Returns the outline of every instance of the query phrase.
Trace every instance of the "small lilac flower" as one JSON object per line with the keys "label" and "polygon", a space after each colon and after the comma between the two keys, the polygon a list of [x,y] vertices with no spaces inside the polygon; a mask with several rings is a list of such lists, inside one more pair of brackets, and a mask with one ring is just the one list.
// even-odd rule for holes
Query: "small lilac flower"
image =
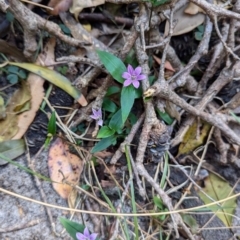
{"label": "small lilac flower", "polygon": [[125,80],[124,82],[124,86],[128,86],[132,84],[135,88],[139,88],[140,84],[139,81],[146,79],[146,76],[142,74],[141,75],[142,68],[140,67],[138,67],[134,69],[133,68],[131,65],[128,65],[127,70],[127,72],[124,72],[122,75],[122,76]]}
{"label": "small lilac flower", "polygon": [[97,233],[93,233],[91,235],[87,227],[84,229],[84,230],[83,234],[78,232],[76,234],[76,238],[79,240],[95,240],[97,237]]}
{"label": "small lilac flower", "polygon": [[102,114],[102,113],[101,109],[95,110],[96,109],[92,109],[93,114],[89,116],[93,119],[96,120],[98,125],[101,126],[103,125]]}

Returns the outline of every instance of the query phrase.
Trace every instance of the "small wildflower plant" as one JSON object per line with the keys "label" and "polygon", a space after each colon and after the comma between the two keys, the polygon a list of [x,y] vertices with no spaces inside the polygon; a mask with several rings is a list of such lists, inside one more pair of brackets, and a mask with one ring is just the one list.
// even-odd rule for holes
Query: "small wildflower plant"
{"label": "small wildflower plant", "polygon": [[72,239],[77,240],[98,240],[97,233],[90,233],[89,229],[83,225],[73,221],[69,220],[65,218],[60,218],[60,221],[61,223],[72,238]]}
{"label": "small wildflower plant", "polygon": [[[142,69],[139,65],[135,68],[130,64],[126,67],[124,63],[118,58],[112,54],[104,51],[97,51],[100,60],[104,66],[113,78],[122,85],[122,88],[116,87],[109,88],[108,92],[104,99],[102,107],[104,111],[110,112],[107,119],[103,121],[102,116],[102,109],[92,109],[93,114],[89,116],[98,122],[96,123],[101,127],[98,133],[97,138],[101,138],[102,140],[96,144],[92,151],[94,153],[105,149],[111,145],[114,145],[119,137],[123,137],[127,130],[124,126],[126,121],[128,120],[132,123],[134,123],[134,116],[131,112],[135,99],[142,96],[141,90],[140,86],[142,81],[146,80],[148,78],[142,73]],[[111,101],[112,100],[108,97],[112,94],[119,94],[120,102],[120,106],[117,106],[115,102]]]}
{"label": "small wildflower plant", "polygon": [[101,109],[97,109],[96,111],[96,109],[92,109],[92,113],[94,114],[90,115],[90,119],[91,118],[95,120],[96,120],[98,125],[101,126],[103,125],[102,114],[102,110]]}
{"label": "small wildflower plant", "polygon": [[83,230],[85,231],[82,233],[77,232],[76,235],[77,239],[80,240],[96,240],[98,234],[94,233],[90,234],[90,233],[87,227]]}

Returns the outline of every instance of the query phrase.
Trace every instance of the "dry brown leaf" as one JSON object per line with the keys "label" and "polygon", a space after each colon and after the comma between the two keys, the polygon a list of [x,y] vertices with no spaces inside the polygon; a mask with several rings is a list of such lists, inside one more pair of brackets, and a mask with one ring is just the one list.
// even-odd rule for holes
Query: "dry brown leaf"
{"label": "dry brown leaf", "polygon": [[17,90],[10,99],[6,109],[6,117],[5,119],[0,121],[0,142],[6,140],[4,141],[9,140],[18,132],[19,128],[17,122],[18,122],[18,118],[17,114],[21,112],[25,111],[29,109],[29,103],[31,99],[31,95],[30,93],[28,84],[24,81],[23,81],[20,89]]}
{"label": "dry brown leaf", "polygon": [[[53,187],[58,194],[64,199],[68,199],[70,204],[73,204],[74,200],[70,195],[73,189],[73,187],[67,184],[61,182],[65,181],[73,185],[78,184],[83,167],[83,163],[79,157],[69,152],[69,147],[63,143],[62,139],[57,138],[52,144],[49,150],[48,163],[50,177],[53,182]],[[77,196],[73,193],[74,198]]]}
{"label": "dry brown leaf", "polygon": [[[170,62],[166,60],[164,66],[164,68],[173,72],[177,71],[172,67],[172,66]],[[161,59],[154,55],[153,56],[153,57],[158,64],[161,65]]]}
{"label": "dry brown leaf", "polygon": [[203,9],[198,6],[195,4],[191,2],[190,2],[184,12],[187,14],[194,15],[196,15],[198,13],[204,13]]}
{"label": "dry brown leaf", "polygon": [[[32,73],[31,72],[28,76],[27,81],[30,87],[31,97],[32,95],[31,102],[31,108],[27,111],[24,112],[18,116],[18,122],[17,124],[18,128],[18,132],[15,132],[15,136],[11,139],[19,139],[23,136],[34,119],[37,112],[43,99],[44,95],[44,90],[43,85],[45,80],[39,76]],[[56,41],[55,38],[51,38],[46,45],[43,51],[38,57],[36,64],[44,66],[47,65],[54,63],[54,50]]]}
{"label": "dry brown leaf", "polygon": [[[175,36],[183,34],[191,31],[195,28],[203,23],[205,19],[205,14],[201,13],[199,13],[195,15],[190,15],[185,13],[185,6],[175,12],[173,20],[177,22],[177,23],[174,29],[173,28],[173,32],[172,36]],[[167,36],[169,32],[169,21],[167,21],[165,27],[164,36]]]}
{"label": "dry brown leaf", "polygon": [[[76,189],[72,189],[72,190],[69,195],[68,198],[68,204],[69,208],[70,208],[74,209],[76,205],[76,201],[78,193]],[[71,212],[72,215],[74,212]]]}
{"label": "dry brown leaf", "polygon": [[70,7],[72,4],[72,0],[50,0],[50,1],[48,5],[48,6],[53,8],[53,11],[49,11],[50,14],[53,15],[57,15],[62,12],[66,12]]}
{"label": "dry brown leaf", "polygon": [[85,8],[92,7],[94,7],[105,3],[105,0],[83,0],[85,1],[79,0],[73,0],[73,3],[70,9],[70,11],[73,15],[74,14],[75,19],[79,19],[78,18],[79,13]]}

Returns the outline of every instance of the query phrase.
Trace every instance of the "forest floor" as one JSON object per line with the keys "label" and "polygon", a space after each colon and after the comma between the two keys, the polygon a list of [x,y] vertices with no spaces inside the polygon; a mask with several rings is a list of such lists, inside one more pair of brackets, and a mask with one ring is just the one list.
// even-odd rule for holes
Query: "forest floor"
{"label": "forest floor", "polygon": [[13,0],[8,2],[0,1],[0,169],[0,239],[51,239],[71,239],[68,226],[64,229],[60,218],[70,219],[98,234],[96,239],[154,239],[235,240],[240,234],[240,185],[239,181],[240,173],[240,107],[239,96],[240,86],[239,35],[240,1],[226,2],[217,1],[213,4],[204,0],[181,0],[177,1],[153,0],[145,1],[135,0],[44,1],[37,3]]}

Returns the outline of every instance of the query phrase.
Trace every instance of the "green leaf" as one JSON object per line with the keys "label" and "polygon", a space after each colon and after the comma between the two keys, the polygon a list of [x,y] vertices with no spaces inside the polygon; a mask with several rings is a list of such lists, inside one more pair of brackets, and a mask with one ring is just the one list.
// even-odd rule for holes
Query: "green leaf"
{"label": "green leaf", "polygon": [[48,125],[48,133],[52,133],[50,134],[54,135],[56,134],[56,116],[55,111],[53,111],[49,120]]}
{"label": "green leaf", "polygon": [[[7,158],[12,159],[13,159],[23,154],[25,150],[25,143],[23,139],[18,139],[20,140],[11,140],[5,141],[0,143],[0,153]],[[3,165],[8,163],[8,162],[0,158],[0,165]]]}
{"label": "green leaf", "polygon": [[165,120],[163,121],[169,125],[171,125],[174,121],[173,117],[172,119],[171,116],[166,112],[162,112],[158,109],[157,108],[157,112],[159,116],[162,120]]}
{"label": "green leaf", "polygon": [[[162,201],[159,197],[154,196],[153,199],[154,204],[156,205],[161,212],[165,212],[168,211],[166,207],[164,205]],[[165,220],[166,216],[167,215],[160,215],[159,214],[158,219],[161,221]]]}
{"label": "green leaf", "polygon": [[18,82],[18,76],[15,74],[10,74],[7,76],[7,80],[12,84],[14,84]]}
{"label": "green leaf", "polygon": [[199,32],[203,33],[205,29],[205,26],[203,25],[201,25],[196,28],[200,31]]}
{"label": "green leaf", "polygon": [[[227,181],[224,180],[216,175],[212,173],[210,173],[208,177],[205,179],[204,184],[204,188],[201,189],[206,193],[206,195],[201,192],[198,192],[198,194],[202,200],[205,204],[212,203],[213,201],[209,198],[211,198],[217,201],[218,200],[222,200],[226,198],[234,195],[234,192],[232,188]],[[209,209],[216,214],[217,217],[222,220],[226,227],[231,227],[232,221],[232,217],[234,213],[237,206],[236,199],[237,198],[233,198],[228,200],[227,200],[220,204],[220,206],[218,205],[214,205],[208,206]]]}
{"label": "green leaf", "polygon": [[104,98],[102,106],[102,108],[106,111],[113,113],[117,111],[117,106],[113,101],[108,98]]}
{"label": "green leaf", "polygon": [[27,75],[25,71],[21,70],[20,70],[17,75],[22,79],[26,79],[27,77]]}
{"label": "green leaf", "polygon": [[203,37],[203,33],[197,31],[196,33],[195,31],[195,38],[196,40],[201,41]]}
{"label": "green leaf", "polygon": [[132,113],[130,113],[129,116],[129,120],[131,125],[133,125],[137,122],[138,118],[136,117],[137,116]]}
{"label": "green leaf", "polygon": [[11,12],[7,11],[6,15],[6,19],[10,22],[12,23],[14,20],[14,16]]}
{"label": "green leaf", "polygon": [[131,110],[134,103],[135,95],[135,88],[131,85],[127,87],[123,87],[121,93],[121,100],[122,118],[122,122],[124,123],[128,117],[129,114]]}
{"label": "green leaf", "polygon": [[61,223],[69,234],[74,240],[77,240],[76,235],[77,232],[83,233],[83,232],[85,228],[85,226],[76,222],[71,221],[65,218],[62,218],[61,216],[60,221]]}
{"label": "green leaf", "polygon": [[185,224],[186,223],[191,229],[192,233],[196,234],[199,228],[199,227],[195,218],[188,214],[181,214],[181,216]]}
{"label": "green leaf", "polygon": [[154,204],[161,210],[165,209],[164,208],[164,206],[162,200],[158,197],[154,196],[153,199]]}
{"label": "green leaf", "polygon": [[9,62],[8,64],[22,68],[38,75],[47,80],[53,84],[64,90],[66,92],[79,102],[82,106],[86,106],[87,104],[86,100],[85,99],[81,93],[77,88],[73,87],[71,83],[67,78],[55,71],[47,68],[48,67],[43,67],[35,64],[27,63],[21,63]]}
{"label": "green leaf", "polygon": [[153,7],[156,7],[162,5],[171,1],[172,0],[151,0],[150,2],[152,3]]}
{"label": "green leaf", "polygon": [[112,86],[110,87],[109,87],[105,96],[109,96],[120,92],[120,88],[116,86]]}
{"label": "green leaf", "polygon": [[71,35],[71,31],[70,30],[67,26],[63,24],[59,24],[59,26],[63,32],[67,35]]}
{"label": "green leaf", "polygon": [[57,67],[57,71],[61,73],[62,75],[66,75],[68,70],[68,66],[64,65],[65,66]]}
{"label": "green leaf", "polygon": [[139,66],[136,56],[134,49],[131,49],[131,50],[128,54],[124,61],[124,62],[127,66],[129,64],[135,68],[138,66]]}
{"label": "green leaf", "polygon": [[139,87],[138,89],[135,89],[135,98],[137,99],[138,98],[142,98],[143,94],[143,92],[142,88]]}
{"label": "green leaf", "polygon": [[14,66],[9,66],[8,65],[7,70],[9,73],[13,73],[17,74],[19,69],[18,67]]}
{"label": "green leaf", "polygon": [[124,80],[122,77],[123,72],[127,71],[126,70],[126,67],[122,61],[118,58],[112,54],[105,51],[103,51],[97,50],[97,53],[102,63],[114,79],[123,84]]}
{"label": "green leaf", "polygon": [[115,145],[116,143],[116,136],[113,135],[107,138],[104,138],[94,146],[94,147],[91,151],[91,153],[95,153],[103,150],[112,145]]}
{"label": "green leaf", "polygon": [[104,126],[103,126],[98,133],[97,138],[106,138],[113,135],[115,132],[115,130],[113,129],[108,128],[110,127]]}
{"label": "green leaf", "polygon": [[148,80],[149,78],[149,84],[151,85],[156,81],[156,77],[154,76],[149,76]]}
{"label": "green leaf", "polygon": [[113,116],[110,121],[109,123],[109,127],[114,130],[117,131],[122,129],[123,128],[122,113],[120,108]]}

